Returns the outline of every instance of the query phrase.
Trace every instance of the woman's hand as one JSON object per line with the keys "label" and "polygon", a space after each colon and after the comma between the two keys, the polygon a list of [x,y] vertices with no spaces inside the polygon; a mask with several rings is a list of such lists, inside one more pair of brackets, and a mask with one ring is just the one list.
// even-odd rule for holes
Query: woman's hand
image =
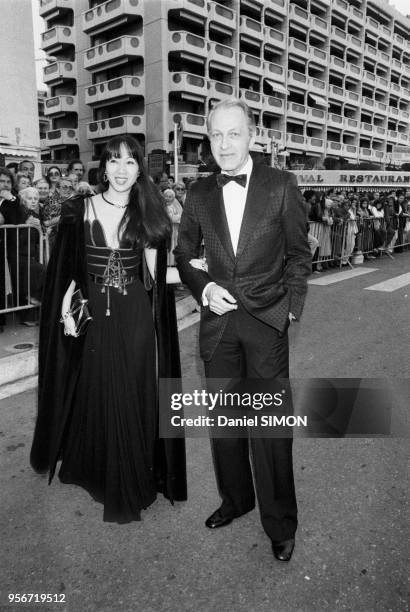
{"label": "woman's hand", "polygon": [[70,309],[72,297],[75,289],[75,282],[76,281],[72,280],[63,298],[61,310],[61,318],[64,325],[64,335],[78,337],[75,329],[75,323],[73,318],[70,314]]}
{"label": "woman's hand", "polygon": [[189,262],[191,266],[195,268],[203,271],[208,272],[208,267],[205,256],[204,258],[192,259]]}

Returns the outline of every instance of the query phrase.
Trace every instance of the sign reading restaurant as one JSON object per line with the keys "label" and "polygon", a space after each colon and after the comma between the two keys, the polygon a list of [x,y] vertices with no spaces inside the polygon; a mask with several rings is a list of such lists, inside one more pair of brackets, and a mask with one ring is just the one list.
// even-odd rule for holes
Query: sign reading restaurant
{"label": "sign reading restaurant", "polygon": [[390,186],[395,187],[406,186],[410,186],[410,172],[367,171],[323,170],[302,171],[293,171],[297,178],[299,185],[308,186],[324,186],[341,187],[352,186],[386,187]]}

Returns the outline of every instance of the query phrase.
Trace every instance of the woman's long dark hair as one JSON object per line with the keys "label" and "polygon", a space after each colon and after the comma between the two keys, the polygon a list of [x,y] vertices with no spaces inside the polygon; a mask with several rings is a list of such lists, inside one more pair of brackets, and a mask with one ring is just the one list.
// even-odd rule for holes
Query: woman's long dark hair
{"label": "woman's long dark hair", "polygon": [[134,245],[138,242],[144,246],[157,247],[164,242],[168,246],[170,241],[171,231],[171,223],[158,190],[149,176],[145,164],[141,147],[135,139],[128,135],[114,137],[109,140],[102,154],[98,171],[99,179],[104,191],[107,191],[108,183],[105,176],[106,164],[111,158],[121,158],[121,146],[125,147],[131,156],[137,161],[139,168],[139,175],[130,192],[127,211],[120,224],[119,231],[119,236],[129,241]]}

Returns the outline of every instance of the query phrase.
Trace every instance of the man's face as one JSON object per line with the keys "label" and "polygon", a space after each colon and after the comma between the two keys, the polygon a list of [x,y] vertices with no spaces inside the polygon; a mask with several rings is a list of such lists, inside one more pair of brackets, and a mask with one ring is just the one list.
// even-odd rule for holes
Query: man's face
{"label": "man's face", "polygon": [[23,162],[20,166],[20,172],[24,173],[27,176],[32,180],[33,180],[35,168],[34,169],[34,164],[31,162]]}
{"label": "man's face", "polygon": [[0,174],[0,191],[4,190],[11,191],[12,187],[12,182],[10,178],[6,175],[2,174]]}
{"label": "man's face", "polygon": [[82,164],[80,163],[76,163],[73,165],[72,172],[72,173],[76,174],[78,178],[78,180],[79,182],[82,178],[84,174],[84,169]]}
{"label": "man's face", "polygon": [[238,107],[233,107],[229,108],[220,108],[215,111],[212,117],[209,136],[213,155],[217,163],[224,172],[231,175],[238,173],[243,167],[247,160],[249,153],[249,149],[254,141],[254,135],[251,135],[247,118],[242,109]]}

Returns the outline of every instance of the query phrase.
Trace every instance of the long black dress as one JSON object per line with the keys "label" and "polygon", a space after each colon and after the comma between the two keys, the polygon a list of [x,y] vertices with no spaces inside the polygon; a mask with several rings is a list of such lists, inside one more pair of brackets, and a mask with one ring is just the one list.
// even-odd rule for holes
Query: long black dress
{"label": "long black dress", "polygon": [[[186,499],[185,450],[183,440],[162,440],[158,438],[158,421],[156,387],[156,376],[178,377],[179,364],[174,303],[166,298],[168,293],[164,281],[166,253],[158,252],[157,270],[160,274],[154,285],[152,303],[145,288],[141,271],[142,249],[129,249],[125,243],[114,251],[107,247],[102,227],[97,221],[83,223],[84,201],[75,201],[65,206],[58,238],[49,266],[41,318],[39,357],[39,408],[30,460],[35,470],[41,472],[49,470],[51,482],[58,459],[62,460],[59,476],[62,482],[78,484],[104,505],[104,520],[122,523],[140,519],[140,511],[155,501],[157,489],[172,501]],[[57,322],[62,298],[72,278],[88,297],[93,319],[84,338],[65,337]],[[121,292],[114,286],[104,286],[113,265],[121,268],[124,273]]]}

